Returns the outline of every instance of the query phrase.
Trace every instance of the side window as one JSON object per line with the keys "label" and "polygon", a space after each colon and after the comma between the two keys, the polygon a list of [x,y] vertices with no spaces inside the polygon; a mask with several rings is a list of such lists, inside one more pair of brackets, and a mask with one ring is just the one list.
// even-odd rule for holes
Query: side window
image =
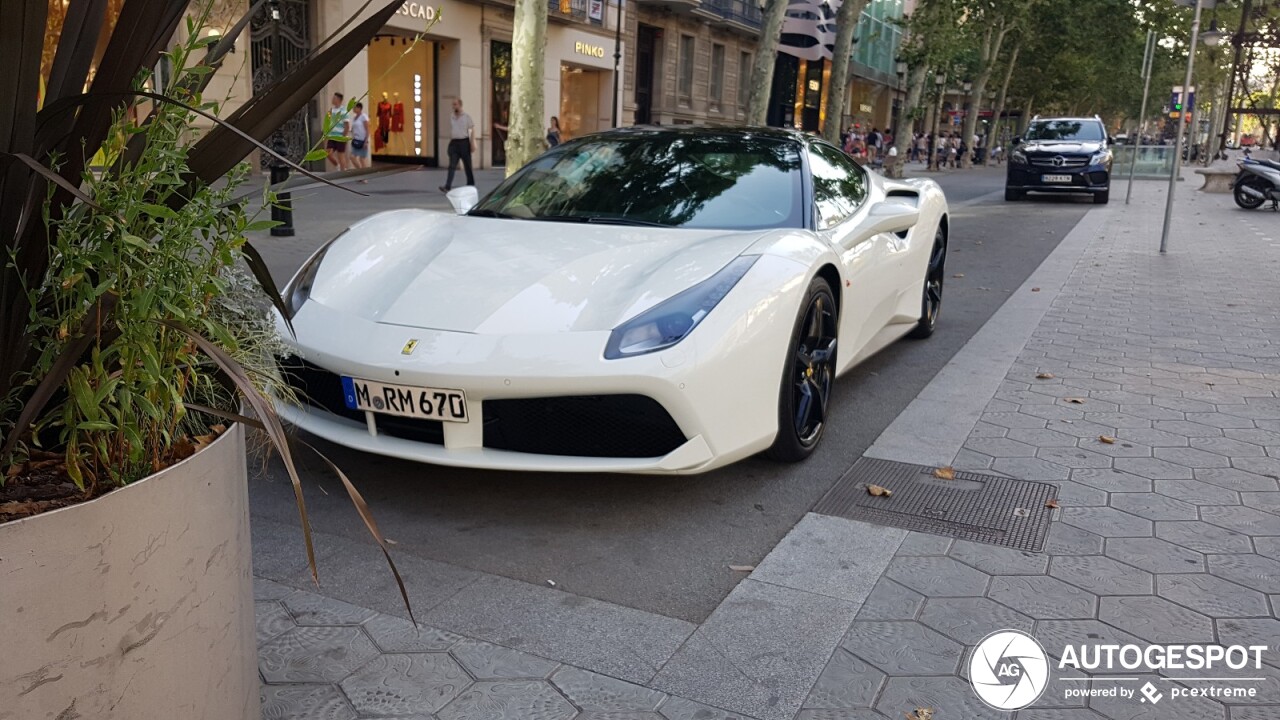
{"label": "side window", "polygon": [[841,151],[825,143],[813,143],[810,147],[810,165],[813,181],[818,229],[823,230],[836,226],[854,214],[865,200],[867,189],[866,172]]}

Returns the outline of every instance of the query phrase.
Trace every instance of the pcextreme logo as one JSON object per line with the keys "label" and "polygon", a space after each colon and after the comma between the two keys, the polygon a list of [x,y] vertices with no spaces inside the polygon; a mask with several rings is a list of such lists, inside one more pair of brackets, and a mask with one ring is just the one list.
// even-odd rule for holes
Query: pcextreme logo
{"label": "pcextreme logo", "polygon": [[1016,630],[1001,630],[988,635],[974,648],[969,661],[969,680],[976,694],[987,705],[998,710],[1015,710],[1027,707],[1040,698],[1049,682],[1049,669],[1048,658],[1043,648],[1035,638]]}

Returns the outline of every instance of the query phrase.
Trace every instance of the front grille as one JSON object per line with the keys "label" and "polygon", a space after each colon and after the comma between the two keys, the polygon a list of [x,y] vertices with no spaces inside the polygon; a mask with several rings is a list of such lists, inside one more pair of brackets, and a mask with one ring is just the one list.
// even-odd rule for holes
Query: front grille
{"label": "front grille", "polygon": [[[1045,154],[1043,155],[1033,155],[1028,158],[1029,162],[1036,167],[1069,169],[1085,167],[1089,164],[1090,156],[1071,156],[1052,154]],[[1062,157],[1061,163],[1056,159]]]}
{"label": "front grille", "polygon": [[499,400],[486,400],[483,404],[484,423],[483,444],[488,448],[536,454],[584,457],[648,458],[664,456],[686,442],[686,438],[668,412],[656,401],[643,395],[625,394],[618,395],[577,396]]}
{"label": "front grille", "polygon": [[[367,422],[365,412],[348,408],[344,399],[340,376],[295,356],[286,356],[279,361],[283,378],[296,393],[300,401],[335,415],[363,423]],[[443,441],[443,425],[442,421],[409,418],[380,414],[374,414],[377,431],[382,434],[420,442],[441,445]]]}

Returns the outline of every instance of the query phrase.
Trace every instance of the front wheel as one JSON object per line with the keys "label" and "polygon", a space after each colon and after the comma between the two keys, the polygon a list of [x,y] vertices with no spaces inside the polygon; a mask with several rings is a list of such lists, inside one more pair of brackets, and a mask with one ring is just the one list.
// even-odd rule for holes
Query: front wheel
{"label": "front wheel", "polygon": [[1023,191],[1006,188],[1005,191],[1005,201],[1017,201],[1022,200],[1025,196],[1025,192]]}
{"label": "front wheel", "polygon": [[945,278],[946,236],[940,226],[936,232],[925,276],[922,303],[922,315],[916,327],[907,336],[914,339],[922,339],[930,337],[936,329],[942,302],[943,283]]}
{"label": "front wheel", "polygon": [[818,445],[824,433],[836,370],[836,354],[838,323],[838,311],[830,285],[822,277],[815,277],[811,282],[798,316],[790,341],[779,395],[778,432],[773,445],[764,453],[771,459],[781,462],[798,462],[808,457]]}
{"label": "front wheel", "polygon": [[1093,195],[1093,204],[1108,204],[1109,200],[1109,189]]}
{"label": "front wheel", "polygon": [[[1237,205],[1243,209],[1252,210],[1256,209],[1264,203],[1267,184],[1257,176],[1249,175],[1239,176],[1233,186],[1233,196]],[[1244,187],[1249,187],[1264,196],[1254,196],[1245,191]]]}

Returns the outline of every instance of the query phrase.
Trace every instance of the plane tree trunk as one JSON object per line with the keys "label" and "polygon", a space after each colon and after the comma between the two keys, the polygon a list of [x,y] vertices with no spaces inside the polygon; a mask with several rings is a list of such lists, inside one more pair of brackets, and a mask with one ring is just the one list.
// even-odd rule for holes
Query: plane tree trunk
{"label": "plane tree trunk", "polygon": [[760,38],[755,51],[750,79],[748,102],[746,121],[747,125],[765,125],[771,94],[776,56],[785,15],[789,0],[768,0],[764,13]]}
{"label": "plane tree trunk", "polygon": [[511,175],[545,149],[543,126],[544,110],[545,45],[548,7],[545,0],[516,0],[512,46],[512,78],[509,131],[506,143],[506,175]]}
{"label": "plane tree trunk", "polygon": [[827,110],[822,130],[823,137],[829,142],[838,144],[841,130],[841,123],[849,80],[853,42],[860,16],[869,0],[844,0],[836,14],[837,32],[834,43],[832,66],[829,80]]}

